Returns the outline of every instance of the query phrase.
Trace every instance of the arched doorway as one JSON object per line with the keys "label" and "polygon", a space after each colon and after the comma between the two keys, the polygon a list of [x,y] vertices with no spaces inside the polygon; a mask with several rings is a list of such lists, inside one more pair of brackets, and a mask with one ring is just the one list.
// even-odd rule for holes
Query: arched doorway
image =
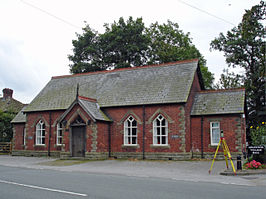
{"label": "arched doorway", "polygon": [[86,145],[86,138],[85,134],[86,130],[86,124],[82,119],[79,115],[71,125],[71,145],[72,157],[85,157]]}

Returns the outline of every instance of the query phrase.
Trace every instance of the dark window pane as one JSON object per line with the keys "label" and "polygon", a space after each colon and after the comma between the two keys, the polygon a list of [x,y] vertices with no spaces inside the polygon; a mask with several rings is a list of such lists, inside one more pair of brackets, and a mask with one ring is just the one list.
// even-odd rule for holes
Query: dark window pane
{"label": "dark window pane", "polygon": [[132,126],[137,126],[137,122],[135,120],[132,122]]}
{"label": "dark window pane", "polygon": [[160,135],[161,134],[160,129],[160,127],[157,127],[157,135]]}
{"label": "dark window pane", "polygon": [[136,136],[137,132],[137,129],[136,128],[132,128],[132,135]]}
{"label": "dark window pane", "polygon": [[166,144],[166,136],[162,136],[162,144]]}
{"label": "dark window pane", "polygon": [[164,127],[162,127],[162,135],[166,135],[166,128]]}
{"label": "dark window pane", "polygon": [[160,137],[158,135],[157,140],[157,144],[161,144],[160,141]]}
{"label": "dark window pane", "polygon": [[136,144],[136,137],[132,137],[132,144]]}
{"label": "dark window pane", "polygon": [[162,121],[162,126],[165,126],[166,122],[166,120],[164,118]]}
{"label": "dark window pane", "polygon": [[42,136],[45,136],[45,130],[42,130]]}
{"label": "dark window pane", "polygon": [[157,126],[160,126],[160,122],[157,118],[156,122]]}

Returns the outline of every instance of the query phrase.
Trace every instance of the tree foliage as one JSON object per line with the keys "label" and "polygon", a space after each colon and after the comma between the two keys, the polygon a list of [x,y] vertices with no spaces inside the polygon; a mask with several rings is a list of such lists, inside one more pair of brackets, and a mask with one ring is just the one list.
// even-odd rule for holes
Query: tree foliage
{"label": "tree foliage", "polygon": [[86,24],[86,28],[83,28],[83,34],[77,34],[77,40],[72,41],[73,47],[73,55],[69,55],[68,57],[71,62],[70,69],[71,73],[78,73],[102,70],[105,70],[110,67],[115,68],[140,66],[142,65],[163,63],[182,60],[198,58],[202,72],[206,88],[211,88],[214,79],[213,75],[206,66],[206,61],[197,48],[193,45],[192,40],[189,36],[189,33],[184,33],[179,28],[178,24],[169,21],[165,24],[160,25],[158,22],[151,24],[150,27],[146,28],[141,17],[135,20],[131,17],[126,21],[121,17],[118,22],[114,22],[113,24],[104,24],[105,32],[101,34],[93,30]]}
{"label": "tree foliage", "polygon": [[243,77],[244,79],[243,75],[237,74],[236,74],[233,72],[229,72],[229,70],[228,69],[224,69],[218,82],[214,87],[217,89],[225,89],[236,88],[240,88],[244,86],[244,82]]}
{"label": "tree foliage", "polygon": [[246,89],[246,94],[248,110],[248,124],[255,126],[262,121],[263,118],[259,115],[260,110],[262,110],[263,104],[265,101],[265,49],[266,46],[265,41],[265,28],[263,24],[263,20],[265,20],[265,2],[261,1],[258,5],[253,6],[250,10],[246,10],[245,14],[243,15],[242,22],[236,27],[235,27],[225,35],[222,33],[220,33],[219,37],[215,39],[211,42],[211,48],[216,50],[223,51],[226,58],[227,65],[234,67],[239,66],[245,70],[244,81],[244,85]]}
{"label": "tree foliage", "polygon": [[13,133],[12,129],[11,120],[14,118],[15,114],[11,112],[4,112],[0,110],[0,142],[7,142],[11,141],[13,137]]}
{"label": "tree foliage", "polygon": [[208,69],[206,66],[206,61],[199,51],[192,42],[192,40],[189,33],[183,33],[183,31],[179,29],[179,25],[168,20],[167,24],[158,24],[158,22],[151,24],[149,28],[146,29],[146,33],[150,39],[150,43],[149,48],[147,54],[148,58],[148,64],[164,63],[169,62],[175,61],[186,60],[195,58],[199,58],[199,63],[203,77],[205,88],[211,88],[214,78],[212,73],[208,71]]}

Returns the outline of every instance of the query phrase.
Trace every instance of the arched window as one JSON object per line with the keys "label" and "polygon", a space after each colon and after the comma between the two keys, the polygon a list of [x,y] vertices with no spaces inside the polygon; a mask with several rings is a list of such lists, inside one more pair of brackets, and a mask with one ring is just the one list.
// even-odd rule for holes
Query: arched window
{"label": "arched window", "polygon": [[156,145],[167,145],[168,143],[168,123],[166,119],[161,115],[158,115],[154,121],[153,122],[153,144]]}
{"label": "arched window", "polygon": [[45,145],[45,125],[41,119],[37,124],[36,127],[36,145]]}
{"label": "arched window", "polygon": [[131,116],[129,116],[127,120],[124,123],[124,145],[136,145],[137,143],[137,121]]}
{"label": "arched window", "polygon": [[63,128],[62,127],[62,123],[58,123],[57,126],[57,137],[56,141],[57,139],[56,144],[58,145],[62,145],[62,132]]}

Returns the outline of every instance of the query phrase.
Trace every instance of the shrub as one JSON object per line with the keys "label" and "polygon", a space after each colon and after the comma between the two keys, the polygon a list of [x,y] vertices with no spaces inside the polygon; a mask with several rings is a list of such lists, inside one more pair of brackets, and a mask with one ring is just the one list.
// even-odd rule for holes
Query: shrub
{"label": "shrub", "polygon": [[266,145],[266,127],[265,122],[263,122],[258,126],[257,127],[251,126],[250,128],[250,132],[252,143],[253,146]]}

